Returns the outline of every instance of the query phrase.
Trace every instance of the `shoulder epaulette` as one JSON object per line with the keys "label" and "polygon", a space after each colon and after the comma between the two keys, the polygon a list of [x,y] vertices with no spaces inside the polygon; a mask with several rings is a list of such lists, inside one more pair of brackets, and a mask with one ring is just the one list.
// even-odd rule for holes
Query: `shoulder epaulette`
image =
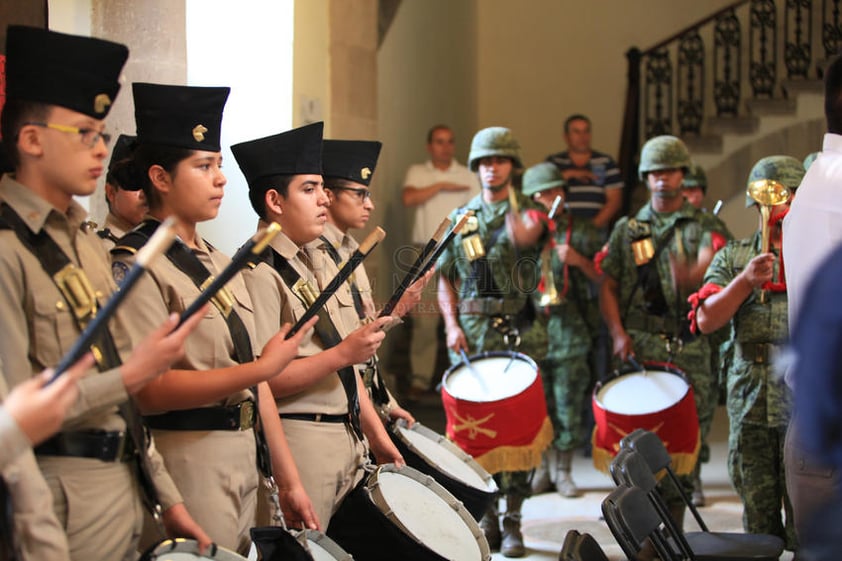
{"label": "shoulder epaulette", "polygon": [[154,222],[144,222],[133,230],[127,233],[117,241],[115,247],[110,250],[111,255],[129,254],[134,255],[149,239],[159,224]]}

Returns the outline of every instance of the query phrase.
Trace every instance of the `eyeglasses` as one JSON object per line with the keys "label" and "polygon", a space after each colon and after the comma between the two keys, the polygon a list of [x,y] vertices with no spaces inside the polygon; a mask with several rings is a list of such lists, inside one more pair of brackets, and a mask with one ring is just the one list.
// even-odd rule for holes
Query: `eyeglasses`
{"label": "eyeglasses", "polygon": [[87,147],[92,148],[98,141],[101,138],[106,146],[110,143],[111,138],[111,134],[106,133],[95,129],[83,128],[67,125],[42,122],[26,122],[22,125],[29,125],[52,129],[62,132],[80,135],[81,142]]}
{"label": "eyeglasses", "polygon": [[338,187],[329,187],[329,189],[349,191],[355,194],[359,198],[360,202],[364,202],[370,199],[372,194],[370,190],[363,188],[342,187],[336,186]]}

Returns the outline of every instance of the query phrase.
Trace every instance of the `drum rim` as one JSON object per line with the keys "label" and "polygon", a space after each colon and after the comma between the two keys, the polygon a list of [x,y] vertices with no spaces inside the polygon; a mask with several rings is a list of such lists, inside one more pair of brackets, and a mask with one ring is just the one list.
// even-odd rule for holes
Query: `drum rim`
{"label": "drum rim", "polygon": [[[468,358],[471,363],[485,359],[492,358],[506,358],[518,360],[524,362],[531,367],[535,374],[535,379],[540,381],[541,377],[540,368],[536,361],[527,355],[516,351],[486,351],[469,357]],[[443,375],[440,387],[442,395],[446,395],[458,401],[466,401],[474,403],[493,403],[507,400],[527,390],[532,384],[517,394],[495,399],[481,401],[468,399],[464,397],[454,395],[448,389],[448,379],[456,370],[465,367],[464,363],[460,362],[449,367]]]}
{"label": "drum rim", "polygon": [[[371,502],[379,508],[379,503],[388,504],[380,489],[379,477],[381,473],[394,473],[408,476],[436,493],[440,498],[451,497],[453,504],[448,503],[467,526],[477,542],[482,560],[491,560],[491,551],[483,532],[478,523],[468,511],[464,504],[433,478],[409,466],[398,467],[393,463],[378,465],[365,482],[365,489]],[[391,511],[387,513],[381,511],[384,516],[403,531],[405,535],[425,547],[438,554],[437,552],[419,540]]]}
{"label": "drum rim", "polygon": [[316,530],[307,529],[303,531],[305,537],[309,542],[313,542],[333,556],[338,561],[353,561],[353,557],[337,543],[324,533]]}
{"label": "drum rim", "polygon": [[[246,557],[241,556],[235,552],[212,543],[207,554],[198,554],[198,540],[187,538],[165,538],[150,546],[139,558],[142,561],[154,561],[161,555],[172,553],[190,553],[198,556],[201,555],[203,559],[217,559],[218,554],[222,553],[232,560],[240,560],[247,561]],[[159,551],[162,547],[167,549]]]}
{"label": "drum rim", "polygon": [[409,431],[415,431],[447,449],[474,470],[487,485],[484,489],[477,488],[469,483],[445,473],[444,475],[475,490],[493,494],[500,491],[492,475],[486,470],[470,455],[465,452],[449,439],[417,421],[410,428],[405,420],[399,419],[389,428],[402,442],[431,467],[440,470],[440,466],[434,463],[411,442],[403,438],[398,429],[402,428]]}
{"label": "drum rim", "polygon": [[684,381],[687,386],[686,390],[679,400],[661,409],[644,413],[620,413],[607,409],[598,397],[598,392],[606,386],[606,385],[626,376],[641,372],[637,370],[619,371],[615,371],[611,377],[605,380],[598,381],[595,385],[592,394],[592,403],[601,410],[610,412],[617,415],[629,416],[636,417],[661,413],[674,407],[686,398],[692,388],[692,385],[684,370],[671,363],[654,361],[643,361],[639,363],[646,368],[645,372],[649,371],[652,366],[651,372],[663,372],[675,375]]}

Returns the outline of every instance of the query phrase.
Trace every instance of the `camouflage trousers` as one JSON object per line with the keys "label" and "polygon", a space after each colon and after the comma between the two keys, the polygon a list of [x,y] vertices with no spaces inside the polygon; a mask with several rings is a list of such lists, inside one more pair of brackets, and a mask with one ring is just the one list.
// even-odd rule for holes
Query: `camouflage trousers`
{"label": "camouflage trousers", "polygon": [[562,358],[545,358],[541,364],[541,372],[548,412],[552,422],[555,436],[552,446],[561,451],[570,451],[582,444],[583,411],[587,401],[586,391],[592,381],[587,354]]}
{"label": "camouflage trousers", "polygon": [[519,497],[524,499],[531,496],[531,481],[534,470],[528,471],[498,472],[493,477],[499,488],[500,495],[504,497],[511,496]]}
{"label": "camouflage trousers", "polygon": [[[642,361],[668,362],[684,372],[693,389],[701,436],[701,441],[705,442],[711,427],[718,398],[718,393],[711,369],[709,344],[705,338],[698,338],[691,342],[685,344],[679,349],[668,349],[664,338],[660,335],[634,330],[628,330],[629,335],[632,339],[637,359]],[[658,487],[668,505],[677,505],[683,502],[679,493],[671,481],[662,479]],[[693,475],[679,475],[683,491],[689,496],[693,490]]]}
{"label": "camouflage trousers", "polygon": [[[733,484],[743,503],[743,526],[747,533],[763,533],[775,535],[785,540],[787,549],[794,549],[796,541],[792,507],[786,489],[783,447],[786,427],[768,427],[760,425],[732,423],[730,427],[728,463],[728,471]],[[781,511],[783,507],[786,522],[782,521]]]}

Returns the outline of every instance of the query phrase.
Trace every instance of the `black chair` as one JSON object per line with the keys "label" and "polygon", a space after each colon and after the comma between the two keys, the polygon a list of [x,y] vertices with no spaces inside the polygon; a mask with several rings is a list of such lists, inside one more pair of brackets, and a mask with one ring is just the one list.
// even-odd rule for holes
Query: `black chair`
{"label": "black chair", "polygon": [[686,558],[671,548],[663,531],[661,520],[642,490],[622,485],[613,490],[602,502],[602,512],[609,528],[626,556],[631,560],[639,559],[640,554],[646,550],[648,553],[647,558],[651,558],[650,546],[661,561],[684,561]]}
{"label": "black chair", "polygon": [[664,525],[665,531],[687,559],[702,561],[774,561],[780,557],[784,548],[784,541],[773,535],[705,531],[697,532],[685,532],[677,524],[670,514],[668,507],[657,489],[657,483],[650,466],[639,452],[629,449],[617,456],[615,469],[624,484],[640,489],[648,498]]}
{"label": "black chair", "polygon": [[580,534],[577,530],[573,529],[567,533],[562,549],[559,556],[559,561],[609,561],[602,549],[596,540],[589,533]]}

